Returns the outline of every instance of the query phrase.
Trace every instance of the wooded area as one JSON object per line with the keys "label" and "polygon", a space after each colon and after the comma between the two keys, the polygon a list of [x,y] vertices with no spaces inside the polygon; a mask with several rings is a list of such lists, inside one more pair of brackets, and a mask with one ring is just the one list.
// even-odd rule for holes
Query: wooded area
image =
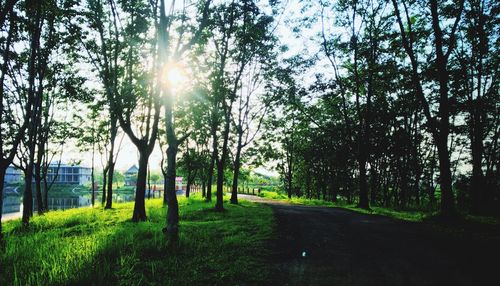
{"label": "wooded area", "polygon": [[[77,146],[85,156],[92,156],[92,186],[95,186],[96,153],[107,160],[102,163],[103,177],[101,193],[103,207],[111,210],[115,167],[121,144],[125,135],[138,151],[138,172],[132,221],[138,222],[147,220],[145,198],[150,157],[156,147],[160,149],[165,188],[164,204],[168,207],[164,232],[171,238],[178,238],[179,214],[175,183],[180,168],[189,185],[201,185],[203,197],[210,202],[215,192],[215,210],[224,211],[224,184],[231,185],[231,203],[238,204],[239,176],[248,168],[262,166],[276,169],[282,181],[282,190],[291,198],[295,196],[358,204],[362,208],[381,206],[403,210],[437,211],[446,218],[468,213],[498,216],[500,208],[500,165],[499,24],[500,2],[487,0],[422,1],[418,0],[217,1],[113,0],[2,0],[0,4],[0,103],[0,186],[4,185],[5,170],[12,164],[24,172],[23,223],[27,227],[33,214],[33,195],[36,199],[38,215],[48,211],[48,193],[53,182],[47,180],[48,165],[58,161],[69,146]],[[0,192],[0,218],[3,197]]]}

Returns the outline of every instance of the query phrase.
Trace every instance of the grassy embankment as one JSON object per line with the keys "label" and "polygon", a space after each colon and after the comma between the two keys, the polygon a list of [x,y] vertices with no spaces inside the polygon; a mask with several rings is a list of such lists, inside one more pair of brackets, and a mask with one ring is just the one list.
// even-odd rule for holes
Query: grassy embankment
{"label": "grassy embankment", "polygon": [[98,208],[85,208],[51,212],[39,217],[35,216],[28,230],[21,227],[19,220],[5,223],[6,242],[0,251],[0,285],[53,285],[68,284],[91,285],[113,284],[134,285],[160,284],[164,285],[241,284],[260,284],[269,277],[269,270],[262,264],[268,254],[266,250],[266,240],[272,236],[273,220],[271,210],[268,206],[243,202],[239,205],[226,204],[226,212],[213,212],[213,203],[204,203],[198,195],[191,199],[180,198],[180,242],[177,248],[168,247],[162,229],[164,225],[166,208],[163,208],[161,199],[147,200],[146,205],[148,217],[148,222],[136,223],[130,222],[133,207],[133,203],[115,204],[113,210],[105,210]]}

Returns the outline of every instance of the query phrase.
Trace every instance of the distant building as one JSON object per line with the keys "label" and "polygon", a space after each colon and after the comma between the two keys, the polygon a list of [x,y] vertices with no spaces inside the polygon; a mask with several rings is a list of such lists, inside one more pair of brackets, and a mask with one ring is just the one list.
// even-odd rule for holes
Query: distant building
{"label": "distant building", "polygon": [[14,184],[21,182],[22,178],[22,174],[21,170],[18,169],[13,166],[8,166],[8,167],[6,170],[5,179],[4,181],[5,185],[9,185]]}
{"label": "distant building", "polygon": [[138,170],[138,168],[134,165],[128,169],[124,174],[125,187],[126,186],[136,186]]}
{"label": "distant building", "polygon": [[63,164],[54,163],[49,165],[47,172],[47,178],[48,182],[54,181],[54,184],[66,184],[83,185],[91,182],[91,168],[85,167],[79,165],[75,165]]}
{"label": "distant building", "polygon": [[175,189],[176,191],[181,190],[185,189],[184,188],[183,179],[183,177],[176,177],[175,182]]}

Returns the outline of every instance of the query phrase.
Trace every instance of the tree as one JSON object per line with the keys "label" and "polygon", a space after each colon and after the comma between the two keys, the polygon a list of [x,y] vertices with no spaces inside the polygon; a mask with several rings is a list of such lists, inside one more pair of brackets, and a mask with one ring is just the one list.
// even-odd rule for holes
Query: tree
{"label": "tree", "polygon": [[[143,1],[118,2],[110,1],[106,4],[101,1],[88,1],[87,9],[82,13],[86,18],[77,18],[78,23],[89,23],[89,29],[83,28],[77,23],[71,23],[70,27],[77,33],[83,34],[83,39],[81,43],[85,50],[88,60],[93,66],[102,83],[110,111],[110,147],[109,158],[107,208],[111,207],[111,194],[114,168],[114,146],[117,133],[118,123],[139,151],[139,166],[135,204],[132,221],[142,221],[146,219],[144,200],[146,186],[147,168],[149,157],[154,147],[157,136],[161,105],[159,96],[158,83],[152,79],[157,75],[157,66],[153,64],[150,71],[142,64],[142,60],[150,61],[155,63],[158,55],[156,40],[145,37],[155,23],[151,21],[155,16],[156,10]],[[142,54],[141,49],[150,47],[151,56]],[[96,35],[99,41],[88,37],[92,34]]]}
{"label": "tree", "polygon": [[[3,238],[1,220],[3,204],[3,189],[6,171],[8,167],[13,161],[26,131],[29,121],[34,99],[33,94],[28,97],[23,96],[22,92],[8,93],[6,87],[8,79],[8,69],[14,55],[12,52],[13,44],[16,40],[19,28],[17,24],[18,22],[18,15],[12,10],[17,1],[7,1],[0,9],[0,28],[8,33],[1,47],[2,51],[2,60],[0,80],[0,151],[1,155],[0,160],[0,242]],[[18,108],[24,110],[24,116],[15,116],[14,111]],[[8,18],[8,25],[3,25]],[[9,128],[5,128],[7,123]]]}
{"label": "tree", "polygon": [[[234,161],[231,199],[231,203],[238,203],[237,195],[238,189],[238,183],[241,165],[243,149],[253,142],[256,138],[261,128],[263,120],[266,115],[269,108],[269,103],[263,102],[264,98],[259,99],[256,94],[261,86],[262,79],[259,76],[260,72],[264,74],[265,70],[259,67],[259,63],[255,63],[250,69],[245,77],[245,81],[242,85],[235,114],[234,113],[232,122],[234,127],[237,139]],[[270,58],[266,58],[261,60],[264,62],[272,62]]]}
{"label": "tree", "polygon": [[[178,235],[178,226],[179,216],[178,205],[175,188],[176,166],[176,157],[179,146],[191,134],[188,132],[179,138],[176,136],[173,118],[174,98],[173,92],[168,84],[161,85],[161,78],[158,76],[158,93],[161,93],[164,99],[165,121],[165,131],[168,147],[166,152],[167,158],[167,168],[165,174],[165,199],[168,205],[165,231],[169,238],[175,241]],[[174,16],[174,8],[175,2],[172,2],[171,13],[167,18],[165,0],[160,0],[159,10],[158,33],[158,60],[159,64],[157,67],[158,71],[174,68],[173,66],[168,66],[169,59],[169,55],[172,55],[170,62],[175,64],[194,45],[198,43],[203,31],[207,25],[207,21],[211,0],[203,1],[201,5],[201,19],[190,39],[186,43],[182,44],[184,38],[184,34],[188,29],[188,23],[186,23],[186,6],[178,17],[182,19],[180,26],[180,33],[178,42],[171,54],[170,48],[174,47],[170,37],[170,31],[173,24]]]}
{"label": "tree", "polygon": [[414,42],[417,37],[412,30],[412,19],[406,4],[403,0],[404,14],[407,20],[405,26],[403,22],[398,2],[393,0],[394,10],[401,35],[401,39],[404,49],[407,54],[412,66],[412,77],[416,93],[424,110],[424,114],[427,120],[427,125],[432,135],[438,151],[440,176],[441,200],[441,211],[444,216],[451,216],[455,214],[455,207],[454,196],[452,188],[452,181],[450,161],[450,153],[448,147],[448,137],[450,130],[449,113],[450,115],[449,92],[449,73],[448,64],[450,56],[455,47],[455,43],[456,31],[461,18],[464,5],[464,0],[459,1],[459,5],[455,9],[451,16],[446,17],[452,21],[452,25],[449,27],[448,40],[444,39],[444,31],[441,25],[439,6],[437,1],[431,0],[429,4],[433,34],[433,46],[435,54],[435,67],[433,78],[438,84],[439,88],[438,111],[438,118],[432,115],[429,101],[425,95],[420,73],[419,72],[419,65],[414,48]]}

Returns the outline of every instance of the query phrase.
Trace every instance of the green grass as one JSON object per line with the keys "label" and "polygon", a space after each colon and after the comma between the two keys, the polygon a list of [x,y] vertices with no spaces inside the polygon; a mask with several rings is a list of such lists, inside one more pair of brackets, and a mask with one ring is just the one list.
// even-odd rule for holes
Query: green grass
{"label": "green grass", "polygon": [[285,194],[272,191],[262,191],[260,195],[261,197],[271,199],[284,201],[292,204],[316,206],[338,207],[347,209],[366,214],[373,214],[382,215],[404,220],[411,221],[423,221],[429,214],[425,212],[421,211],[401,211],[388,208],[378,207],[370,207],[370,210],[366,210],[361,208],[356,207],[356,205],[343,202],[334,203],[334,202],[318,199],[309,199],[301,197],[292,197],[290,200]]}
{"label": "green grass", "polygon": [[275,191],[268,191],[262,190],[259,196],[264,198],[271,199],[280,200],[284,200],[288,199],[286,195],[281,193],[279,193]]}
{"label": "green grass", "polygon": [[162,232],[165,222],[165,211],[161,199],[147,200],[146,204],[148,221],[140,223],[130,223],[134,203],[114,204],[115,209],[86,208],[51,212],[39,217],[34,217],[28,229],[23,228],[19,221],[11,221],[4,224],[5,244],[0,252],[0,285],[59,285],[63,284],[98,285],[106,284],[135,285],[159,284],[164,285],[263,284],[270,274],[263,264],[268,254],[266,241],[271,238],[274,221],[271,210],[268,206],[244,202],[238,205],[225,204],[226,212],[213,212],[213,203],[205,203],[198,196],[190,199],[180,198],[180,242],[177,248],[169,248]]}
{"label": "green grass", "polygon": [[421,211],[413,211],[407,210],[403,211],[387,208],[370,206],[370,210],[366,210],[361,208],[359,208],[354,205],[346,205],[342,207],[362,213],[369,214],[374,214],[386,216],[395,218],[408,221],[420,222],[427,218],[431,214]]}

